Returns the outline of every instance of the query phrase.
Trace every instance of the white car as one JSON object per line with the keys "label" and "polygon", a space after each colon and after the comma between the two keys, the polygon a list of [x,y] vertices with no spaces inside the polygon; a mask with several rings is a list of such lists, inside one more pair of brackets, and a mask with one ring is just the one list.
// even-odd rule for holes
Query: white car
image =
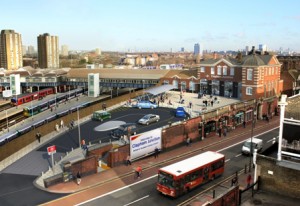
{"label": "white car", "polygon": [[158,115],[152,114],[148,114],[146,115],[139,120],[138,123],[146,125],[149,125],[150,123],[157,122],[160,120],[160,116]]}

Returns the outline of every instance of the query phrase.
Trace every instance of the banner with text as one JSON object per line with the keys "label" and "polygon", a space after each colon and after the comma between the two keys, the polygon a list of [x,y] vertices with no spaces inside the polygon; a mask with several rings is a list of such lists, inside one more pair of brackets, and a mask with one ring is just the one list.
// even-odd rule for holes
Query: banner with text
{"label": "banner with text", "polygon": [[161,128],[157,129],[140,134],[131,136],[130,139],[130,153],[132,161],[134,159],[135,159],[152,154],[153,154],[154,151],[156,147],[160,150],[161,150]]}

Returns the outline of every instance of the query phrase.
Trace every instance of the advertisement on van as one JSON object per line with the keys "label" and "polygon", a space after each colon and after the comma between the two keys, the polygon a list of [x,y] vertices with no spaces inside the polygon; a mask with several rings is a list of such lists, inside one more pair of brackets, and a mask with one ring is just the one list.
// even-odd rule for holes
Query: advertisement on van
{"label": "advertisement on van", "polygon": [[156,147],[157,148],[160,150],[161,150],[161,128],[157,129],[140,134],[131,136],[130,139],[130,155],[132,160],[145,156],[153,154],[153,153]]}

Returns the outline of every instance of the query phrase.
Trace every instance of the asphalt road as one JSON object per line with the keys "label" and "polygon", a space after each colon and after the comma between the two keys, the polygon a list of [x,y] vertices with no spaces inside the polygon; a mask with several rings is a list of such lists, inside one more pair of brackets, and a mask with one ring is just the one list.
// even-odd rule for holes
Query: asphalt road
{"label": "asphalt road", "polygon": [[[1,184],[0,191],[0,206],[13,205],[36,205],[64,196],[59,194],[53,194],[42,191],[34,187],[33,182],[37,176],[33,175],[25,175],[21,172],[23,174],[14,174],[4,173],[0,174],[0,180]],[[149,109],[125,108],[121,108],[112,112],[112,118],[103,122],[95,121],[88,121],[80,125],[81,135],[87,142],[92,141],[108,141],[111,139],[109,131],[101,132],[93,130],[94,128],[106,122],[112,121],[136,122],[147,113],[160,114],[160,121],[149,125],[138,125],[138,129],[139,133],[154,129],[166,125],[169,121],[176,122],[184,119],[174,117],[174,109],[167,108]],[[58,136],[53,140],[49,142],[32,152],[42,156],[47,151],[47,147],[51,145],[57,145],[57,154],[65,153],[73,148],[78,147],[78,128],[76,127],[72,130],[64,133]],[[27,157],[30,153],[11,166],[19,166],[14,164],[22,165],[22,161]],[[46,164],[50,164],[49,160],[42,157],[41,156],[40,161],[46,161]],[[39,167],[41,163],[38,161],[34,161],[35,167]],[[26,158],[28,159],[33,159],[33,158]]]}
{"label": "asphalt road", "polygon": [[[99,198],[83,204],[81,205],[94,206],[98,205],[115,206],[121,205],[125,206],[132,205],[137,206],[154,205],[167,206],[172,205],[176,205],[184,201],[206,189],[219,182],[223,179],[243,169],[245,165],[249,165],[249,156],[241,155],[241,150],[243,142],[242,142],[228,148],[223,148],[219,151],[224,154],[226,158],[225,172],[221,177],[216,179],[215,181],[209,182],[193,190],[189,193],[176,199],[164,196],[157,192],[155,185],[156,185],[156,175],[152,177],[131,185],[119,190],[103,196]],[[262,138],[264,143],[263,150],[271,146],[273,138],[278,136],[278,128],[272,131],[261,135],[257,138]],[[244,179],[239,181],[245,181]]]}
{"label": "asphalt road", "polygon": [[[141,133],[157,128],[167,125],[169,121],[174,122],[183,120],[183,118],[178,118],[174,116],[174,109],[167,108],[147,109],[140,109],[134,108],[122,107],[112,112],[112,118],[103,122],[90,120],[80,125],[80,133],[81,139],[85,139],[85,143],[92,142],[107,142],[116,140],[109,135],[111,130],[103,131],[95,131],[95,128],[104,123],[110,121],[122,121],[125,123],[135,123],[146,114],[156,114],[160,115],[160,121],[149,125],[141,125],[137,124],[138,133]],[[57,152],[64,152],[70,151],[72,147],[74,148],[78,147],[79,140],[78,131],[78,126],[72,130],[64,133],[59,136],[55,139],[49,142],[42,147],[37,150],[40,151],[47,151],[47,147],[52,145],[56,145]],[[66,126],[69,123],[65,123]]]}

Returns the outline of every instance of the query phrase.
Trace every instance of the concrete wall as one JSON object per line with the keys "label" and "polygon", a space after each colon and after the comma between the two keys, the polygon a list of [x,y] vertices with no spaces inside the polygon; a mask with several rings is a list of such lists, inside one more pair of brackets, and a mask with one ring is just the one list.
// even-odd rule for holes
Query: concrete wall
{"label": "concrete wall", "polygon": [[263,190],[283,195],[296,198],[300,198],[300,189],[299,185],[300,181],[300,172],[299,167],[300,169],[299,163],[284,161],[281,162],[290,166],[295,166],[299,170],[295,169],[289,168],[285,166],[279,165],[276,159],[260,155],[257,155],[257,162],[258,168],[257,166],[258,171],[257,175],[261,177],[261,181],[260,188]]}

